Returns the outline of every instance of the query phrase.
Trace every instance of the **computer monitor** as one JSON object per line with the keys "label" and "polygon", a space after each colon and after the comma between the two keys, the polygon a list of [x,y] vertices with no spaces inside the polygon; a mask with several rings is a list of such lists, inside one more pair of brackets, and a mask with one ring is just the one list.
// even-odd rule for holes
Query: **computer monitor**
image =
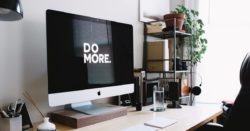
{"label": "computer monitor", "polygon": [[[47,41],[47,57],[48,79],[48,91],[49,105],[52,106],[66,105],[70,104],[72,108],[80,111],[88,109],[93,111],[94,106],[87,102],[93,100],[108,97],[131,93],[134,91],[133,61],[133,29],[132,25],[94,18],[52,10],[47,10],[46,13]],[[83,108],[83,107],[87,103],[92,107]],[[82,102],[86,102],[83,104],[78,104]]]}

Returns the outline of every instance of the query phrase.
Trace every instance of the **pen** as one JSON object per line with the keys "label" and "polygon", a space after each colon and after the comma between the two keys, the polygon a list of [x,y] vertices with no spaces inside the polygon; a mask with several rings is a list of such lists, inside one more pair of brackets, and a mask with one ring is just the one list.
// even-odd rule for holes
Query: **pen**
{"label": "pen", "polygon": [[5,118],[9,118],[9,116],[5,111],[0,108],[0,111]]}
{"label": "pen", "polygon": [[24,102],[22,102],[18,109],[16,113],[19,114],[21,113],[23,105],[24,105]]}
{"label": "pen", "polygon": [[14,109],[13,113],[15,117],[16,113],[17,104],[19,100],[18,99],[15,103],[13,109]]}
{"label": "pen", "polygon": [[20,109],[17,109],[17,107],[19,103],[23,103],[22,100],[23,99],[19,99],[15,102],[14,109],[14,115],[18,115],[17,111]]}

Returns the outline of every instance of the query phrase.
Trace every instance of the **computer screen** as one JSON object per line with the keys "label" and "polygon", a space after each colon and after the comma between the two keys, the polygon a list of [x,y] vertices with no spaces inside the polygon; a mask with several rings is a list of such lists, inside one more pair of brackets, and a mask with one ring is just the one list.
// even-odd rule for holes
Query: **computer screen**
{"label": "computer screen", "polygon": [[49,106],[55,106],[62,105],[93,100],[101,98],[120,95],[134,92],[133,61],[133,29],[132,25],[106,20],[99,19],[86,16],[78,15],[52,10],[47,10],[46,13],[47,41],[47,59]]}

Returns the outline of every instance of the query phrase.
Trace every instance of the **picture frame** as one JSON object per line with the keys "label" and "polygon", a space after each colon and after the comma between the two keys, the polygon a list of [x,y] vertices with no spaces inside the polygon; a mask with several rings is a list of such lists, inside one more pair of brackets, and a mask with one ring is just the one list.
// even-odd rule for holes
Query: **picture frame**
{"label": "picture frame", "polygon": [[170,12],[170,1],[168,0],[140,0],[140,6],[139,21],[143,22],[147,22],[154,21],[163,20],[163,16],[166,14]]}
{"label": "picture frame", "polygon": [[[30,116],[25,103],[24,104],[23,106],[20,114],[22,115],[22,131],[31,131],[33,127],[32,120],[31,122]],[[19,108],[21,105],[22,104],[17,104],[17,108]]]}

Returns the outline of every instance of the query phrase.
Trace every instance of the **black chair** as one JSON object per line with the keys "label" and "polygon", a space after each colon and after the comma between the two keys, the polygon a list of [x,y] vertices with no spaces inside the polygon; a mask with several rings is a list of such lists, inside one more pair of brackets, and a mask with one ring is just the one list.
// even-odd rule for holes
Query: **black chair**
{"label": "black chair", "polygon": [[210,130],[215,131],[219,131],[223,130],[224,131],[250,131],[250,53],[248,53],[245,57],[242,63],[240,71],[240,78],[241,88],[239,93],[235,100],[235,101],[232,107],[231,108],[228,118],[226,121],[224,126],[217,126],[210,123],[203,127],[197,130],[206,131]]}

